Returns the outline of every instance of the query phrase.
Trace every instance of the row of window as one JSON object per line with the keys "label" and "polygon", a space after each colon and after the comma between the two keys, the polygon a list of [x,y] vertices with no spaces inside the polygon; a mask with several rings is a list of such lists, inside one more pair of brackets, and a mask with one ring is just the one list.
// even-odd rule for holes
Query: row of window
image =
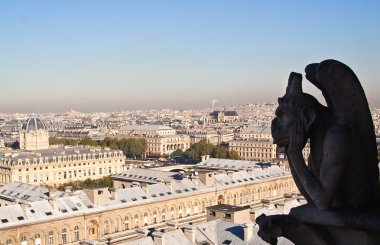
{"label": "row of window", "polygon": [[[63,244],[65,244],[72,241],[68,240],[70,236],[66,228],[63,228],[61,231],[59,240],[57,242],[56,238],[57,238],[55,233],[54,235],[54,231],[50,231],[48,232],[47,241],[44,243],[42,240],[43,235],[39,234],[41,233],[36,233],[33,238],[34,242],[34,245],[39,245],[46,244],[50,245]],[[17,245],[15,244],[27,245],[31,243],[28,243],[28,237],[24,235],[23,234],[20,238],[20,243],[15,243],[18,242],[10,238],[7,239],[5,243],[7,245]],[[73,232],[74,237],[74,241],[79,241],[80,237],[80,231],[78,226],[75,226]]]}

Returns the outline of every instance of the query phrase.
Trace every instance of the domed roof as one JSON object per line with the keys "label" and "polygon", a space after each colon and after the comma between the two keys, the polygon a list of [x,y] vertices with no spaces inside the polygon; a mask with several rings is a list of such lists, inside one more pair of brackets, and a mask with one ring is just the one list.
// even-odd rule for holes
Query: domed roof
{"label": "domed roof", "polygon": [[32,118],[29,118],[24,122],[22,126],[22,130],[28,130],[26,131],[37,130],[46,130],[46,126],[45,125],[39,118],[35,117],[30,117]]}

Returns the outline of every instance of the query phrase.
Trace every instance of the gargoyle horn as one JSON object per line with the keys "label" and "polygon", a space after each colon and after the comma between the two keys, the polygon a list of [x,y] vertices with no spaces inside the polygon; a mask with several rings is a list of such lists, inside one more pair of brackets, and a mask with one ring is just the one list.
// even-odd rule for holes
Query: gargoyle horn
{"label": "gargoyle horn", "polygon": [[291,72],[288,81],[288,85],[286,91],[286,95],[285,93],[284,98],[300,95],[303,93],[302,86],[302,74],[294,72]]}

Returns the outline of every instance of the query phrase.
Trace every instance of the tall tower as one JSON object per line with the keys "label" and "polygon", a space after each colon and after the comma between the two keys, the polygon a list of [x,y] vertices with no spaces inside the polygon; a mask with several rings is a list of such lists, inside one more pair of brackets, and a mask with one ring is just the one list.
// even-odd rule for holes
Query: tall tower
{"label": "tall tower", "polygon": [[20,132],[20,149],[31,150],[35,150],[48,149],[49,147],[49,135],[45,125],[39,118],[35,117],[30,117],[32,118],[29,118],[23,123],[22,128]]}

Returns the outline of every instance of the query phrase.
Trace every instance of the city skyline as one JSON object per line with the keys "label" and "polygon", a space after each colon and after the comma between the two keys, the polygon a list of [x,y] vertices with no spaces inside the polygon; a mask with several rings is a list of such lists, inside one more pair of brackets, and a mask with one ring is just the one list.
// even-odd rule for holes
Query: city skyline
{"label": "city skyline", "polygon": [[[33,112],[63,112],[72,109],[85,112],[172,108],[183,109],[210,107],[213,99],[218,99],[217,106],[254,103],[273,102],[283,95],[289,73],[293,71],[302,73],[307,64],[333,58],[344,62],[355,71],[366,93],[370,107],[380,107],[380,100],[377,93],[380,89],[376,72],[380,56],[380,37],[378,12],[380,5],[377,1],[329,1],[307,2],[299,1],[287,2],[259,1],[207,1],[187,2],[165,1],[68,1],[60,2],[38,1],[2,1],[0,5],[0,80],[3,92],[0,98],[0,113]],[[305,91],[315,95],[321,93],[304,79]]]}

